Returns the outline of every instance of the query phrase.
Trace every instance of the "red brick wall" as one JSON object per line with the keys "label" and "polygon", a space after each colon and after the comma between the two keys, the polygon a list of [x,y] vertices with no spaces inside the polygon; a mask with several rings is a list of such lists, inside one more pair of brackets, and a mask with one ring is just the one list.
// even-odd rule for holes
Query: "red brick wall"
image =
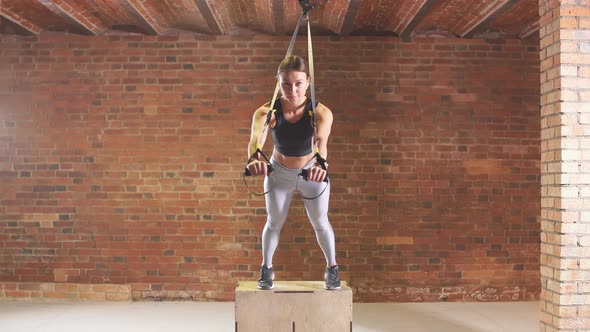
{"label": "red brick wall", "polygon": [[[248,194],[240,176],[245,160],[252,111],[271,97],[276,66],[286,51],[287,38],[271,37],[209,39],[185,34],[179,37],[82,37],[45,34],[38,38],[0,37],[0,282],[49,282],[83,284],[131,284],[134,298],[183,298],[231,300],[237,281],[257,279],[260,260],[260,233],[265,221],[264,199]],[[538,40],[489,41],[452,39],[419,39],[405,44],[394,38],[345,38],[316,37],[315,43],[318,98],[334,110],[335,122],[329,148],[332,189],[330,217],[337,236],[337,250],[343,278],[355,289],[355,301],[517,300],[539,298],[540,149]],[[324,261],[299,199],[294,200],[274,263],[279,280],[321,280]],[[295,50],[305,54],[303,41]]]}

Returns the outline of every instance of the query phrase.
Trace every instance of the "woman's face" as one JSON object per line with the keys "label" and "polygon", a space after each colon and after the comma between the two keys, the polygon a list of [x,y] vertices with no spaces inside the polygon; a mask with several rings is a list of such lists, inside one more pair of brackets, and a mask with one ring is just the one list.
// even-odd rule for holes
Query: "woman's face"
{"label": "woman's face", "polygon": [[279,74],[279,83],[281,92],[283,97],[292,104],[298,105],[304,101],[306,97],[306,91],[309,85],[309,79],[306,73],[304,72],[293,70],[288,70]]}

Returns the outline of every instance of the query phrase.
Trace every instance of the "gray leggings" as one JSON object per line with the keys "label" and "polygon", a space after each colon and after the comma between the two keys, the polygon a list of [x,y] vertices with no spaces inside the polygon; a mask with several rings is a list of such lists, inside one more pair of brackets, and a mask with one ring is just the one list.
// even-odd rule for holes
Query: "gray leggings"
{"label": "gray leggings", "polygon": [[325,189],[324,193],[316,199],[304,199],[303,202],[309,219],[314,229],[318,243],[324,254],[328,266],[336,265],[335,252],[335,238],[333,229],[328,219],[328,209],[330,193],[330,184],[307,181],[298,175],[301,169],[288,169],[271,158],[271,163],[274,171],[265,179],[264,184],[265,191],[269,191],[265,196],[268,218],[262,234],[263,265],[272,266],[272,259],[279,242],[281,229],[287,217],[291,200],[295,191],[306,197],[316,197]]}

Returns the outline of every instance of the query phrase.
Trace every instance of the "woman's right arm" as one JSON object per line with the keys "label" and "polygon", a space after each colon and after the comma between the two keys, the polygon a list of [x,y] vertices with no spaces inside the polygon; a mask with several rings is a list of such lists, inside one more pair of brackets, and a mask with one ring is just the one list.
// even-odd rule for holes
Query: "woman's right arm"
{"label": "woman's right arm", "polygon": [[264,105],[255,111],[253,116],[251,130],[251,134],[248,149],[248,158],[252,158],[252,160],[247,166],[248,169],[253,176],[262,175],[267,175],[267,160],[259,160],[263,157],[257,152],[258,148],[262,149],[265,143],[268,133],[268,126],[265,130],[265,124],[269,110],[269,105]]}

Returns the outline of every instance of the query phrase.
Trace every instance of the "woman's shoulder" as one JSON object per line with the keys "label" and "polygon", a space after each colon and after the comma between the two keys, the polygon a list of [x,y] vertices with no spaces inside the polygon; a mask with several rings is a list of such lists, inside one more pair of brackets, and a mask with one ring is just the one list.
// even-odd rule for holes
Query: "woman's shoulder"
{"label": "woman's shoulder", "polygon": [[316,115],[317,114],[331,114],[332,112],[326,105],[320,102],[318,102],[315,108]]}
{"label": "woman's shoulder", "polygon": [[263,115],[267,114],[270,110],[270,102],[268,102],[266,103],[258,108],[257,110],[256,108],[255,114]]}

